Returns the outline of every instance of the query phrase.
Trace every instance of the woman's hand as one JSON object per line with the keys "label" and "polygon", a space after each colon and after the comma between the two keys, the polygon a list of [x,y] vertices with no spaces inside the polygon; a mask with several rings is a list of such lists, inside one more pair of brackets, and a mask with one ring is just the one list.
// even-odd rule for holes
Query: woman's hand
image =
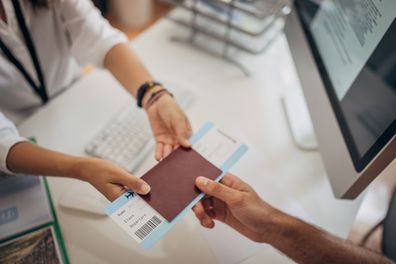
{"label": "woman's hand", "polygon": [[219,183],[203,177],[198,177],[196,181],[196,186],[207,195],[203,200],[194,207],[193,210],[203,226],[207,228],[213,228],[215,224],[213,220],[218,220],[228,225],[247,237],[257,242],[266,242],[272,236],[271,229],[272,224],[276,217],[281,214],[278,210],[265,203],[250,186],[234,175],[228,174]]}
{"label": "woman's hand", "polygon": [[142,180],[130,174],[113,163],[109,161],[92,158],[83,158],[81,162],[77,165],[78,169],[79,179],[87,181],[106,197],[108,200],[113,201],[129,189],[143,195],[150,192],[150,186]]}
{"label": "woman's hand", "polygon": [[179,146],[181,146],[189,148],[191,145],[188,140],[192,133],[192,130],[189,122],[185,114],[170,95],[167,94],[162,96],[152,105],[147,109],[147,113],[156,142],[156,148],[155,157],[157,160],[161,160],[170,154],[173,150]]}
{"label": "woman's hand", "polygon": [[[170,154],[177,146],[190,147],[188,138],[193,134],[188,120],[183,112],[170,95],[162,95],[147,111],[151,126],[156,142],[156,150],[155,159],[160,160]],[[110,70],[119,82],[136,98],[139,86],[149,80],[153,80],[153,78],[131,48],[127,44],[121,43],[112,47],[107,53],[104,60],[105,67]],[[143,107],[145,103],[149,99],[152,93],[163,88],[159,86],[148,91],[143,99]]]}
{"label": "woman's hand", "polygon": [[17,173],[48,176],[57,176],[73,178],[89,182],[108,199],[112,202],[127,190],[130,189],[140,194],[147,194],[150,190],[150,186],[142,180],[132,175],[109,161],[94,158],[84,157],[77,157],[49,150],[28,142],[22,142],[15,145],[11,148],[7,157],[7,166],[12,172]]}

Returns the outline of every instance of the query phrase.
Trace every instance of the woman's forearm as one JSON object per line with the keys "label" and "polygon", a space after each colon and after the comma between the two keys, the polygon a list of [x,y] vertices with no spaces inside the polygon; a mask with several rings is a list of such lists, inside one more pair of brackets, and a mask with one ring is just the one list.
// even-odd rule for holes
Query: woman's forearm
{"label": "woman's forearm", "polygon": [[132,95],[136,97],[138,88],[144,83],[153,79],[151,75],[137,56],[130,47],[126,44],[118,44],[113,47],[110,50],[106,55],[104,61],[105,66],[115,77],[130,93]]}
{"label": "woman's forearm", "polygon": [[9,152],[7,158],[7,166],[10,171],[17,173],[21,173],[37,175],[54,176],[61,176],[81,179],[81,174],[79,170],[79,164],[83,163],[85,158],[76,157],[60,153],[43,148],[28,142],[22,142],[13,146]]}
{"label": "woman's forearm", "polygon": [[126,187],[140,194],[146,194],[150,191],[150,187],[142,180],[130,174],[109,161],[94,158],[84,157],[76,157],[49,150],[27,142],[23,142],[15,145],[11,148],[7,157],[7,166],[12,172],[36,175],[51,176],[60,176],[74,178],[88,182],[104,195],[111,201],[114,200],[126,191]]}

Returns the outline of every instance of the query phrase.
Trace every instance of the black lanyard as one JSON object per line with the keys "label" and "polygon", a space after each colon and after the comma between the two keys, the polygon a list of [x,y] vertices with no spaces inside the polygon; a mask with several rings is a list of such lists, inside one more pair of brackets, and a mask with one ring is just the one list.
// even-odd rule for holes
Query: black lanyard
{"label": "black lanyard", "polygon": [[12,0],[12,1],[18,22],[19,27],[23,35],[26,45],[28,49],[37,74],[38,79],[40,83],[38,86],[33,79],[18,59],[14,55],[0,38],[0,47],[5,55],[8,59],[21,73],[37,95],[40,97],[43,104],[47,103],[49,99],[47,94],[44,77],[42,71],[35,47],[30,34],[27,28],[25,20],[20,5],[19,0]]}

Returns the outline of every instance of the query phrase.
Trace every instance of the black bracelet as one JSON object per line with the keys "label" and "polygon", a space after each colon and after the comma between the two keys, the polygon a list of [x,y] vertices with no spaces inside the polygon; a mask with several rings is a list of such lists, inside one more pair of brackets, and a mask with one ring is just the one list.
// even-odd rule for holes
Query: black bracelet
{"label": "black bracelet", "polygon": [[162,84],[158,82],[152,81],[148,81],[144,83],[139,87],[137,94],[137,106],[140,108],[142,108],[142,103],[144,97],[147,92],[147,91],[156,86],[162,86]]}

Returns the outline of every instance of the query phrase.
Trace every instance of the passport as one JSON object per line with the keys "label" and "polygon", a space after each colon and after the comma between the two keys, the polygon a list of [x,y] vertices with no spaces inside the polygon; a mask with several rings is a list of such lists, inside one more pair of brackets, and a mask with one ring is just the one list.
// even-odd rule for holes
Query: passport
{"label": "passport", "polygon": [[141,196],[145,201],[164,217],[167,221],[171,222],[177,215],[201,193],[195,186],[195,179],[199,176],[204,176],[213,180],[220,176],[222,171],[207,160],[192,148],[188,149],[179,147],[140,178],[144,180],[151,186],[151,192],[147,195]]}

